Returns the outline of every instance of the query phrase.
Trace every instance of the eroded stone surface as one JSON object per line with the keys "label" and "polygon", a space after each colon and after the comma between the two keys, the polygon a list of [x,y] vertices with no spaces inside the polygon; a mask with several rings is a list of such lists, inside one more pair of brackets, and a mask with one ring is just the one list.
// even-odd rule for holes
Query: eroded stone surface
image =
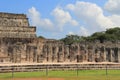
{"label": "eroded stone surface", "polygon": [[28,21],[26,15],[22,14],[14,14],[4,13],[0,13],[0,63],[32,63],[32,62],[36,63],[55,62],[115,62],[119,63],[120,61],[120,42],[114,42],[116,43],[110,42],[106,42],[102,43],[96,42],[90,43],[88,42],[76,43],[69,45],[65,45],[63,42],[55,40],[46,40],[37,38],[35,33],[36,29],[37,28],[33,27],[30,26]]}

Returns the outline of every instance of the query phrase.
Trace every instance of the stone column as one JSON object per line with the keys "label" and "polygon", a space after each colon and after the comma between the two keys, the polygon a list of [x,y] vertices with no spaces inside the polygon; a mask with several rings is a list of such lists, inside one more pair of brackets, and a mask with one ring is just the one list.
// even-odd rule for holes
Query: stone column
{"label": "stone column", "polygon": [[48,48],[50,48],[49,57],[49,61],[52,62],[52,58],[53,52],[52,47],[53,47],[51,43],[51,46]]}
{"label": "stone column", "polygon": [[69,47],[69,59],[71,63],[72,61],[72,56],[71,58],[72,54],[71,45]]}
{"label": "stone column", "polygon": [[92,48],[92,62],[95,62],[95,48]]}
{"label": "stone column", "polygon": [[106,62],[106,54],[105,47],[103,47],[103,54],[104,58],[103,56],[103,61]]}
{"label": "stone column", "polygon": [[34,49],[30,48],[30,52],[29,59],[30,62],[33,62],[33,50]]}
{"label": "stone column", "polygon": [[89,50],[85,50],[87,49],[82,45],[81,44],[80,48],[79,61],[80,62],[84,62],[85,60],[85,52]]}
{"label": "stone column", "polygon": [[63,62],[64,60],[64,48],[61,44],[59,47],[58,58],[58,62]]}
{"label": "stone column", "polygon": [[21,51],[16,48],[16,63],[20,63],[21,61]]}
{"label": "stone column", "polygon": [[59,47],[55,46],[51,49],[53,49],[52,52],[53,50],[52,58],[52,62],[57,62],[57,60],[58,48]]}
{"label": "stone column", "polygon": [[80,47],[78,43],[77,48],[78,46],[77,53],[77,62],[79,62],[79,58],[80,52]]}
{"label": "stone column", "polygon": [[62,54],[63,58],[62,56],[62,62],[64,62],[64,56],[65,58],[64,51],[64,45],[62,45]]}
{"label": "stone column", "polygon": [[57,63],[58,57],[58,46],[56,46],[55,56],[55,60]]}
{"label": "stone column", "polygon": [[111,58],[110,53],[110,48],[106,48],[106,61],[109,62],[110,62]]}
{"label": "stone column", "polygon": [[88,54],[88,50],[85,49],[86,55],[85,54],[86,57],[85,62],[88,62],[88,58],[89,58]]}
{"label": "stone column", "polygon": [[48,48],[48,62],[52,62],[52,48],[51,43]]}
{"label": "stone column", "polygon": [[27,46],[26,53],[26,61],[29,61],[29,51]]}
{"label": "stone column", "polygon": [[74,44],[70,46],[70,61],[72,62],[76,62],[76,55],[77,53],[75,47],[76,49],[76,44],[75,46]]}
{"label": "stone column", "polygon": [[112,50],[110,47],[110,62],[112,62],[113,61]]}
{"label": "stone column", "polygon": [[53,46],[52,49],[52,62],[56,61],[55,60],[55,53],[56,47]]}
{"label": "stone column", "polygon": [[120,64],[120,48],[118,48],[118,61]]}
{"label": "stone column", "polygon": [[16,59],[16,53],[15,55],[16,51],[14,47],[13,49],[12,56],[12,63],[15,63]]}
{"label": "stone column", "polygon": [[111,62],[115,62],[115,54],[114,49],[111,49]]}
{"label": "stone column", "polygon": [[33,62],[37,62],[37,51],[34,47],[33,56]]}
{"label": "stone column", "polygon": [[43,50],[44,62],[48,62],[48,45],[45,45],[43,48]]}
{"label": "stone column", "polygon": [[65,46],[64,49],[65,47],[64,54],[64,62],[68,62],[69,50],[69,46]]}
{"label": "stone column", "polygon": [[94,53],[92,49],[88,49],[88,58],[89,56],[88,61],[90,62],[94,62]]}
{"label": "stone column", "polygon": [[115,62],[119,62],[119,55],[118,48],[116,46],[114,49],[115,58]]}

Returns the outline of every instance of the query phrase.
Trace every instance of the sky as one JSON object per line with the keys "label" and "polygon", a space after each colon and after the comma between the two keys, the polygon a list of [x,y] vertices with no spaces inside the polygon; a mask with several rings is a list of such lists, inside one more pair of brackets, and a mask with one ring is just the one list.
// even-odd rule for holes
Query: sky
{"label": "sky", "polygon": [[31,26],[36,26],[36,32],[37,36],[44,36],[45,38],[54,39],[59,39],[63,38],[67,35],[71,35],[71,34],[75,35],[84,36],[88,36],[95,32],[101,31],[105,31],[105,30],[110,28],[119,27],[120,25],[120,21],[119,23],[120,17],[120,0],[1,0],[0,3],[0,12],[15,13],[22,14],[26,14],[29,19],[29,22]]}

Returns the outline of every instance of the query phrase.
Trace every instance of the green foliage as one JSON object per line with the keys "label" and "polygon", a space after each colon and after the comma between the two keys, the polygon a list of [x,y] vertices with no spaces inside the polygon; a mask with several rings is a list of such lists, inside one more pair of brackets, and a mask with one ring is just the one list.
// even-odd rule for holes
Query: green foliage
{"label": "green foliage", "polygon": [[107,39],[106,38],[105,32],[97,32],[92,35],[91,36],[92,39],[95,40],[100,40],[100,42],[102,42]]}
{"label": "green foliage", "polygon": [[120,28],[118,27],[114,28],[112,28],[105,30],[107,31],[100,32],[96,32],[92,34],[92,35],[87,37],[75,35],[68,35],[64,38],[60,40],[62,41],[66,44],[69,45],[77,42],[86,41],[96,41],[97,40],[101,42],[102,43],[105,41],[120,41]]}
{"label": "green foliage", "polygon": [[114,40],[120,40],[120,28],[118,27],[114,28],[111,28],[106,31],[106,35],[107,34],[109,39]]}
{"label": "green foliage", "polygon": [[68,35],[64,38],[60,40],[62,41],[67,45],[72,45],[70,44],[80,42],[81,39],[81,41],[84,40],[84,37],[83,37],[76,35]]}
{"label": "green foliage", "polygon": [[97,32],[95,33],[90,37],[94,40],[99,40],[100,42],[104,42],[105,40],[110,41],[119,41],[120,39],[120,28],[118,27],[114,28],[107,29],[105,32]]}
{"label": "green foliage", "polygon": [[44,39],[46,38],[42,36],[40,36],[37,38]]}

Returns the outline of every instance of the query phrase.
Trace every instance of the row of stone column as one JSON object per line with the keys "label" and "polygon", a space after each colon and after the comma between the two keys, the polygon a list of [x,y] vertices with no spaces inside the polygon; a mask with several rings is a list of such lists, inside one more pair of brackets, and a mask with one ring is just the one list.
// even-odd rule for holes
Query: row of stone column
{"label": "row of stone column", "polygon": [[[38,46],[34,45],[26,45],[26,49],[23,51],[20,45],[12,46],[12,50],[13,49],[11,53],[9,54],[11,54],[11,58],[13,62],[22,62],[23,60],[22,56],[25,56],[25,61],[32,62],[39,62],[37,63],[44,62],[120,62],[120,48],[118,47],[111,47],[113,48],[109,47],[102,46],[86,45],[74,44],[70,45],[56,44],[52,45],[54,44],[46,44],[44,45],[43,45],[41,50],[37,50],[39,49]],[[10,52],[9,50],[8,52]]]}
{"label": "row of stone column", "polygon": [[41,54],[44,59],[45,62],[120,62],[120,49],[116,47],[117,48],[107,48],[103,46],[99,47],[88,46],[86,47],[87,46],[77,45],[73,45],[61,46],[57,46],[47,45],[45,46],[44,47],[42,53],[43,54]]}

